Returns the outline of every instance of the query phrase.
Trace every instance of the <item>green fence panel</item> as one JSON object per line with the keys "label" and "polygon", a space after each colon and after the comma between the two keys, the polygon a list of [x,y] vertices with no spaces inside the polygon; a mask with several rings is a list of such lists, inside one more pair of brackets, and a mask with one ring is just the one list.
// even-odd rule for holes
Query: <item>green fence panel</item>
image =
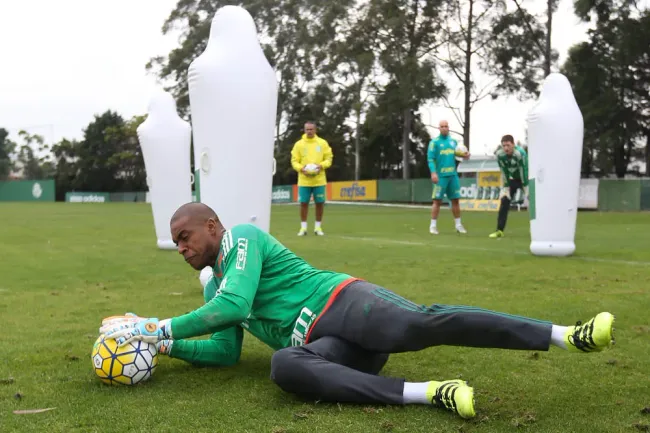
{"label": "green fence panel", "polygon": [[650,179],[642,179],[640,187],[640,206],[641,210],[650,210]]}
{"label": "green fence panel", "polygon": [[0,201],[47,201],[51,202],[55,201],[55,180],[20,180],[0,182]]}
{"label": "green fence panel", "polygon": [[110,194],[102,192],[66,192],[65,201],[75,203],[104,203],[110,201]]}
{"label": "green fence panel", "polygon": [[602,179],[599,181],[598,202],[598,209],[602,211],[639,211],[641,207],[641,181],[638,179]]}
{"label": "green fence panel", "polygon": [[412,202],[412,181],[408,180],[377,180],[377,200],[384,202]]}
{"label": "green fence panel", "polygon": [[412,179],[412,201],[416,203],[430,203],[432,200],[433,187],[431,181],[428,177],[423,179]]}
{"label": "green fence panel", "polygon": [[146,201],[146,193],[138,192],[117,192],[115,193],[110,193],[109,196],[111,202],[131,202]]}
{"label": "green fence panel", "polygon": [[293,185],[279,185],[277,186],[273,186],[272,191],[272,203],[288,203],[293,202]]}

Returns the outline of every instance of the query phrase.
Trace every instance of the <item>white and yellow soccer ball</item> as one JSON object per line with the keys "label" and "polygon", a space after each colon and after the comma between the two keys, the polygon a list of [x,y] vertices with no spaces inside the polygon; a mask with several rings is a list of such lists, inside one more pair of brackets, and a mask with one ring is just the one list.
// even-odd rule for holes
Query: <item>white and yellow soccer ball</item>
{"label": "white and yellow soccer ball", "polygon": [[305,166],[305,167],[307,174],[313,175],[317,174],[318,169],[318,165],[313,163],[310,163]]}
{"label": "white and yellow soccer ball", "polygon": [[458,144],[455,149],[454,153],[456,158],[455,159],[459,161],[462,161],[464,156],[468,153],[468,151],[467,147],[463,144]]}
{"label": "white and yellow soccer ball", "polygon": [[153,374],[158,364],[158,357],[156,345],[140,341],[135,341],[118,348],[115,339],[105,339],[103,334],[94,343],[91,356],[94,373],[104,384],[115,385],[135,385],[149,379]]}

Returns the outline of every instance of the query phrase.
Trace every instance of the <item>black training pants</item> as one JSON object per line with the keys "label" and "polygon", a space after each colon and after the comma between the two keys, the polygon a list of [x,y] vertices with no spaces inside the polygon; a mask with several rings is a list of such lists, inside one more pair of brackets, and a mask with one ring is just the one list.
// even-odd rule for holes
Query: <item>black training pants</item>
{"label": "black training pants", "polygon": [[284,390],[309,399],[334,402],[402,404],[403,379],[376,376],[387,361],[389,353],[416,351],[432,346],[443,345],[544,351],[549,349],[552,323],[466,306],[433,305],[428,307],[416,304],[386,289],[364,281],[355,281],[342,290],[329,308],[314,325],[308,344],[279,350],[272,356],[271,379]]}
{"label": "black training pants", "polygon": [[511,179],[509,183],[510,194],[510,198],[506,197],[502,197],[498,214],[497,230],[504,231],[506,226],[509,211],[512,199],[515,197],[517,190],[522,189],[523,191],[523,185],[521,180]]}

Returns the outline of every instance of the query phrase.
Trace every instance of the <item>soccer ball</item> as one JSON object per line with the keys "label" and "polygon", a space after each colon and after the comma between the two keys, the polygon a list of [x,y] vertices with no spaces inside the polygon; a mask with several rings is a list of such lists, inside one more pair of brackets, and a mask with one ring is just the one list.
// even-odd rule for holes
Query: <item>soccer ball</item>
{"label": "soccer ball", "polygon": [[468,151],[467,147],[463,144],[458,144],[456,148],[455,147],[455,152],[456,160],[461,161]]}
{"label": "soccer ball", "polygon": [[310,163],[305,166],[305,169],[308,174],[316,174],[318,169],[318,168],[317,164]]}
{"label": "soccer ball", "polygon": [[149,379],[154,372],[158,364],[156,345],[140,341],[135,341],[118,348],[115,339],[105,339],[104,335],[100,335],[94,344],[91,356],[94,372],[99,379],[106,384],[113,385],[135,385]]}

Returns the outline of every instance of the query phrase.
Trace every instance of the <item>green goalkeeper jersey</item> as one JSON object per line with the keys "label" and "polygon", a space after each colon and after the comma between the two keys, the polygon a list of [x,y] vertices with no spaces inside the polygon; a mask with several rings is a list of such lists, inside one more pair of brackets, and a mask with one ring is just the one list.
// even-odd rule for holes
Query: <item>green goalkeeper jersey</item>
{"label": "green goalkeeper jersey", "polygon": [[520,180],[523,186],[528,186],[528,159],[525,150],[519,146],[515,146],[513,154],[509,157],[500,146],[495,153],[501,173],[501,182],[502,186],[509,186],[510,183],[510,179]]}
{"label": "green goalkeeper jersey", "polygon": [[[205,305],[187,314],[172,319],[171,326],[174,344],[170,355],[192,361],[209,362],[209,356],[232,358],[228,351],[239,351],[241,347],[241,327],[275,350],[303,344],[310,326],[323,309],[337,286],[352,277],[346,274],[316,269],[285,247],[271,235],[251,224],[241,224],[224,233],[212,277],[204,288]],[[211,339],[203,342],[182,339],[213,333]]]}

